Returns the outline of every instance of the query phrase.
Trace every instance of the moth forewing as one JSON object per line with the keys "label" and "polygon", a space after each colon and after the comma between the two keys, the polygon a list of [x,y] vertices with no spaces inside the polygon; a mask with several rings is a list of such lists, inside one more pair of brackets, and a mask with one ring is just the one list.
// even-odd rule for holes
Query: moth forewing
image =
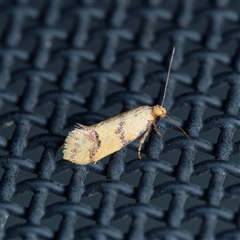
{"label": "moth forewing", "polygon": [[86,126],[78,127],[71,131],[67,137],[64,144],[64,159],[80,164],[84,165],[89,163],[96,162],[106,156],[117,151],[128,144],[135,140],[150,128],[151,128],[157,117],[159,117],[159,113],[163,114],[160,106],[156,106],[152,107],[148,106],[142,106],[137,108],[118,115],[115,117],[106,120],[97,124],[90,126]]}

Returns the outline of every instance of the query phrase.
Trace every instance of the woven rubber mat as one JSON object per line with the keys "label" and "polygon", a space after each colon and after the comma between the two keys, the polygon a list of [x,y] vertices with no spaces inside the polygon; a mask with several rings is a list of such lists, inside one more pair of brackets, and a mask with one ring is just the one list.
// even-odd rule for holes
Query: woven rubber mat
{"label": "woven rubber mat", "polygon": [[[6,240],[13,239],[36,240],[40,239],[83,240],[129,239],[134,240],[240,240],[240,235],[240,45],[240,0],[196,1],[192,0],[158,1],[127,1],[123,0],[101,1],[84,0],[80,1],[52,1],[2,0],[0,7],[1,24],[0,79],[1,130],[0,139],[0,239]],[[163,97],[167,71],[172,50],[175,45],[176,49],[164,105],[169,115],[193,140],[188,139],[170,119],[164,119],[156,122],[158,129],[164,137],[160,137],[152,130],[142,149],[142,159],[137,158],[139,139],[95,164],[77,165],[63,159],[61,146],[69,131],[73,129],[75,124],[92,125],[138,106],[161,104]],[[132,125],[139,124],[133,120]]]}

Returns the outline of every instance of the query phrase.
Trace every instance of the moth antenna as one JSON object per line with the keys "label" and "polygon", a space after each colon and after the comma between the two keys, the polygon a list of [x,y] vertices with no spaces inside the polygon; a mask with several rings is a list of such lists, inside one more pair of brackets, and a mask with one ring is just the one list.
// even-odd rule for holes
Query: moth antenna
{"label": "moth antenna", "polygon": [[188,135],[177,123],[173,120],[170,116],[166,115],[167,118],[171,120],[176,127],[177,127],[183,132],[186,137],[196,145],[197,145]]}
{"label": "moth antenna", "polygon": [[173,47],[172,53],[170,61],[168,70],[167,77],[165,85],[164,93],[162,102],[161,106],[165,105],[164,104],[165,99],[166,95],[167,88],[170,74],[172,64],[175,51],[175,47]]}

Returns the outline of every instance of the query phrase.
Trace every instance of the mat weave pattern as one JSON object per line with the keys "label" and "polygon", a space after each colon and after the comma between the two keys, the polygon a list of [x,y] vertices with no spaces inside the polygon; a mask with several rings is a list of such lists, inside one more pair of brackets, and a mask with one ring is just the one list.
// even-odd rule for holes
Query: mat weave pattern
{"label": "mat weave pattern", "polygon": [[[240,75],[240,3],[236,0],[191,1],[187,0],[173,1],[124,1],[120,0],[108,1],[57,1],[2,0],[1,4],[0,99],[1,110],[0,123],[1,128],[0,145],[1,152],[0,161],[1,172],[0,193],[0,239],[25,239],[30,240],[47,239],[142,240],[146,239],[181,240],[240,240],[240,234]],[[142,150],[142,160],[137,159],[138,140],[98,163],[81,166],[62,159],[61,146],[67,134],[77,122],[86,125],[91,125],[137,106],[161,104],[168,66],[173,45],[176,49],[164,107],[177,124],[185,130],[192,140],[188,140],[169,119],[158,121],[157,125],[164,138],[152,131]]]}

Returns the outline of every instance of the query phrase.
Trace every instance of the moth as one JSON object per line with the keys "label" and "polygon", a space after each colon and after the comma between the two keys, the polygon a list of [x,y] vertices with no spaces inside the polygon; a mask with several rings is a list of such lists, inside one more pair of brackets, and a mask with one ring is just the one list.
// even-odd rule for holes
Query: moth
{"label": "moth", "polygon": [[[157,134],[163,138],[162,134],[158,130],[155,122],[166,117],[170,118],[167,114],[167,110],[163,107],[172,63],[175,50],[173,47],[173,50],[170,62],[165,86],[163,100],[161,105],[149,106],[142,106],[132,110],[123,113],[91,126],[86,126],[79,124],[77,124],[75,129],[69,133],[65,140],[63,154],[64,159],[82,165],[97,162],[106,156],[111,154],[119,150],[133,141],[142,135],[138,150],[138,156],[141,160],[141,156],[140,154],[142,145],[153,127]],[[178,126],[188,138],[189,138],[185,131]]]}

